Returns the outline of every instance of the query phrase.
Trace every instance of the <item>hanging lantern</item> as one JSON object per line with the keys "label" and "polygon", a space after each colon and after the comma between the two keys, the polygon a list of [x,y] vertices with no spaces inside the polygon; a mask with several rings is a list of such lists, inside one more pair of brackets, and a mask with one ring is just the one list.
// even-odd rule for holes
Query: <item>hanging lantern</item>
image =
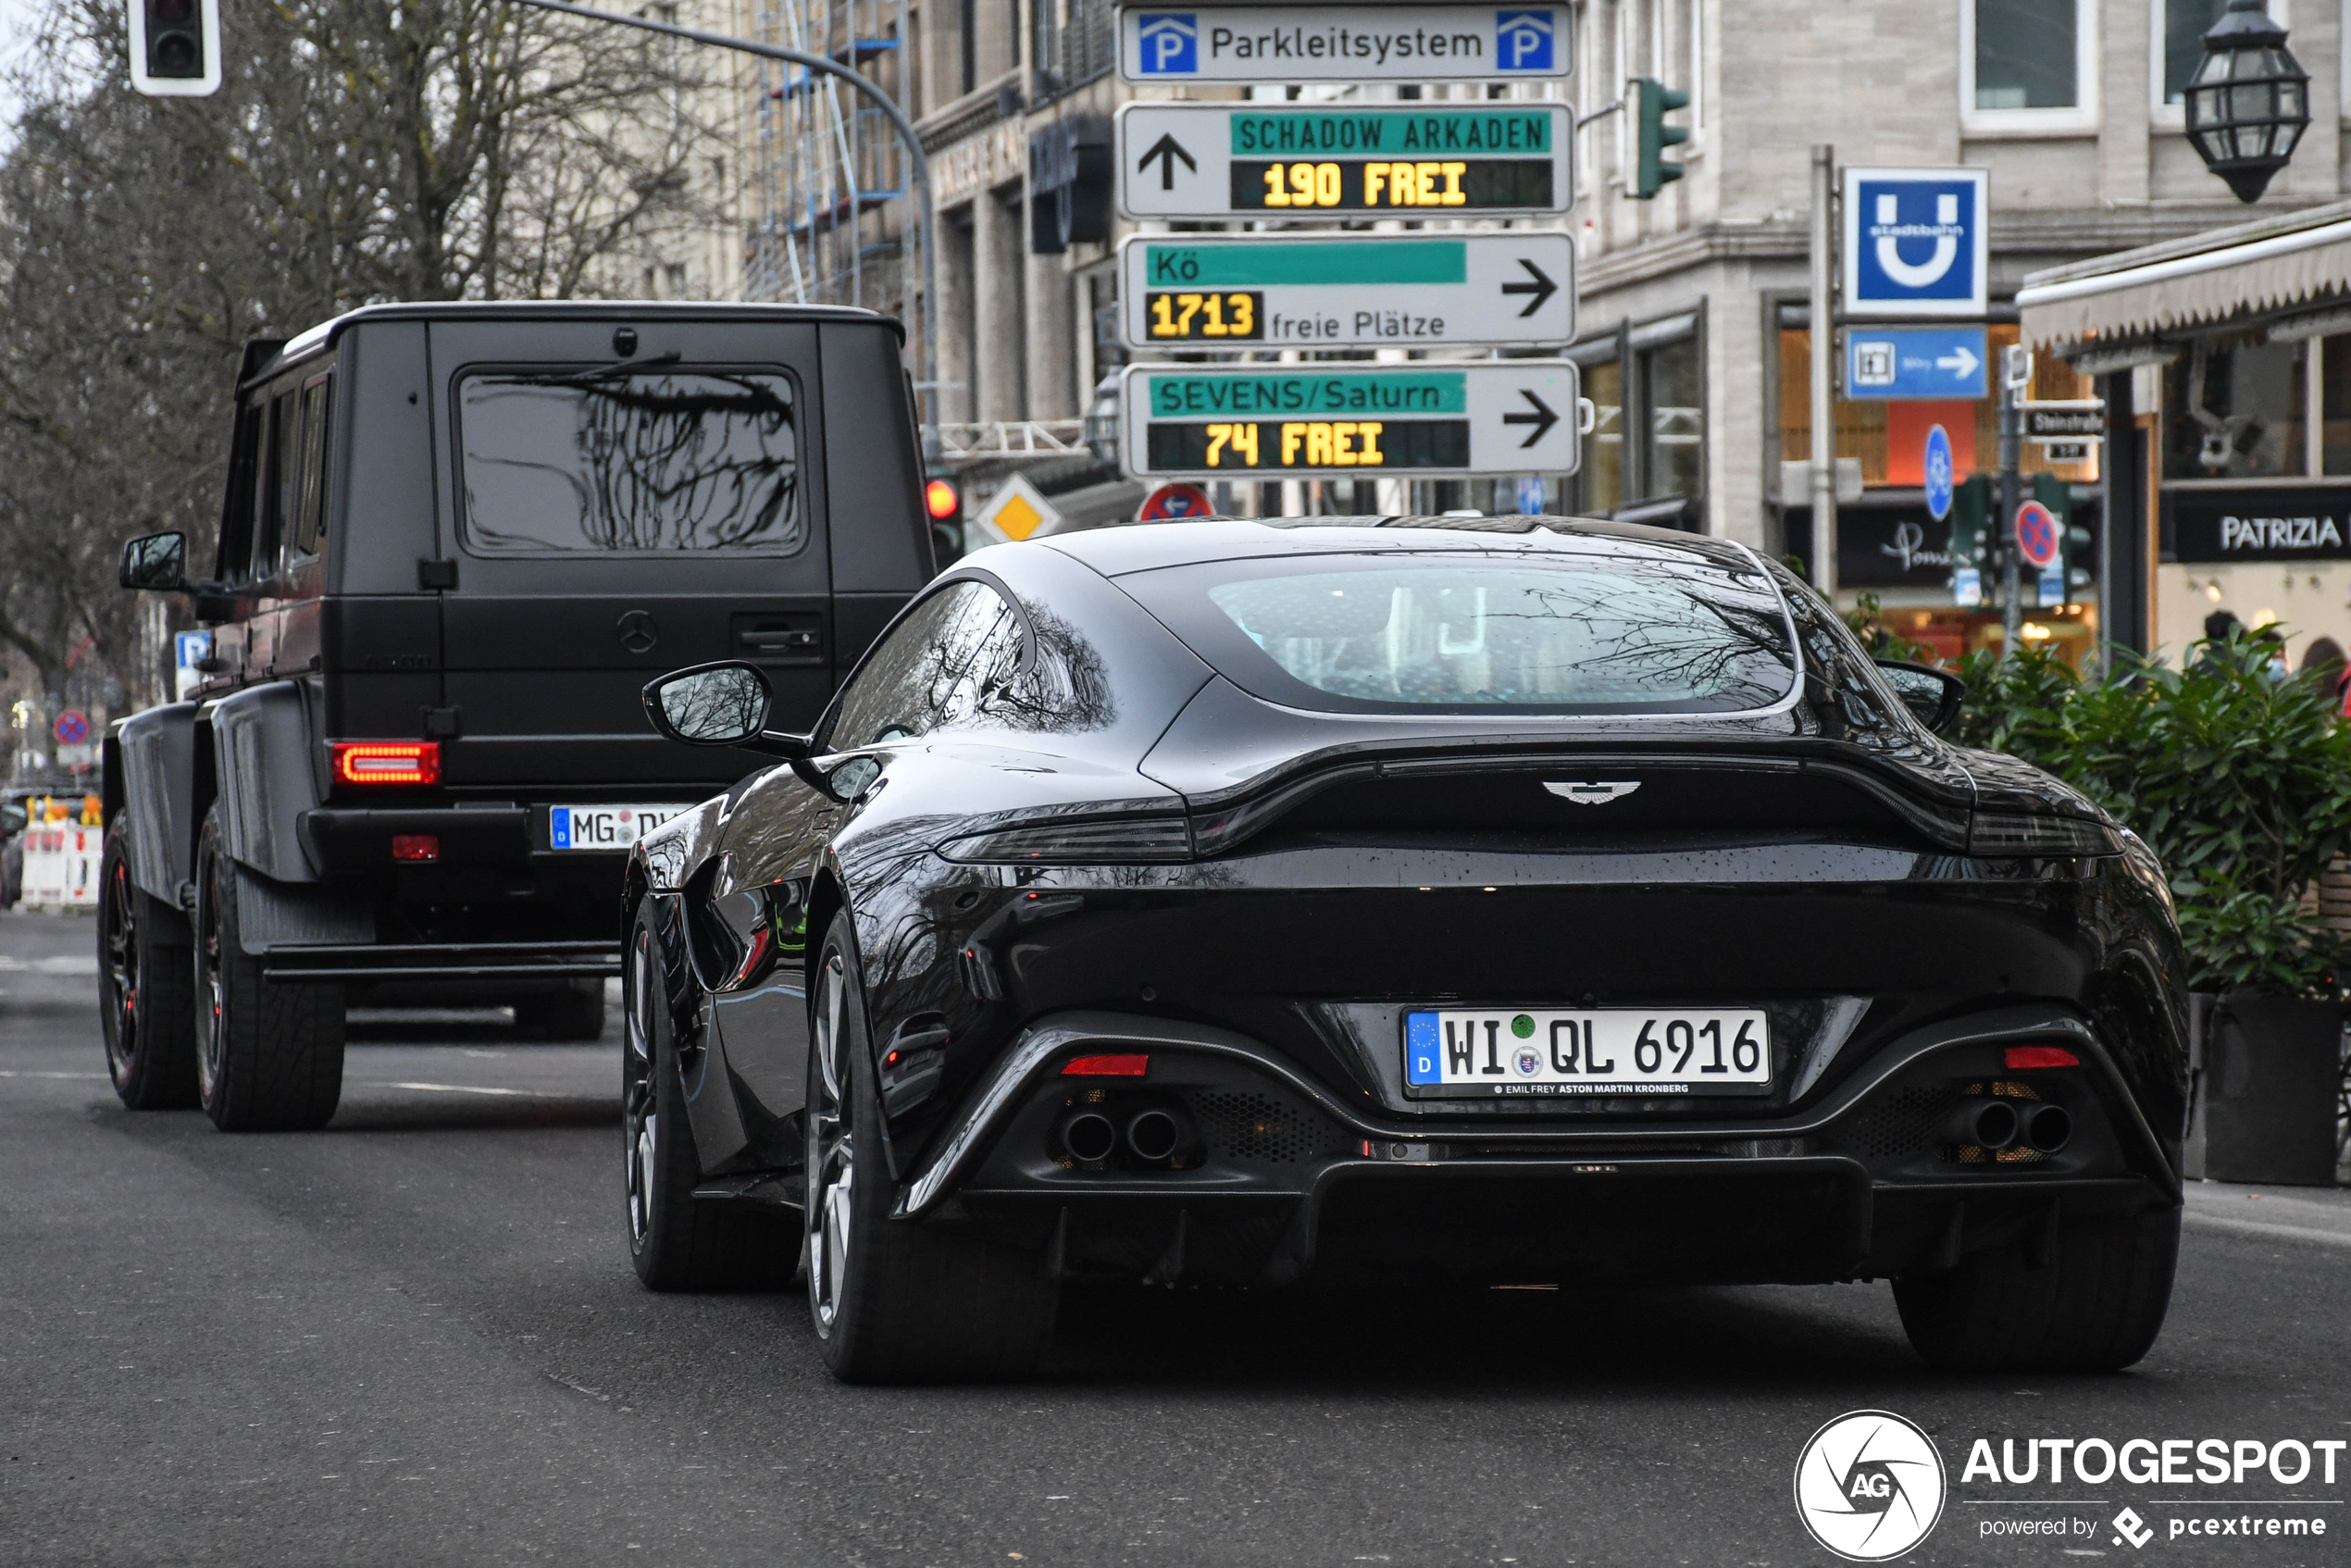
{"label": "hanging lantern", "polygon": [[2286,47],[2287,31],[2267,16],[2262,0],[2231,0],[2223,16],[2201,37],[2205,56],[2185,91],[2185,119],[2188,136],[2211,171],[2223,179],[2243,203],[2257,201],[2273,176],[2287,164],[2308,121],[2307,75]]}

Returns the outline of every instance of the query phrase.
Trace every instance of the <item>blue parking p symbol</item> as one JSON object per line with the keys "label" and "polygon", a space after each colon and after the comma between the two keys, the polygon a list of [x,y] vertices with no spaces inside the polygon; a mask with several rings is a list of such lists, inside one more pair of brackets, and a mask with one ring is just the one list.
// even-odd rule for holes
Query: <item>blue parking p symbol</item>
{"label": "blue parking p symbol", "polygon": [[1195,14],[1189,13],[1146,14],[1139,19],[1140,71],[1147,75],[1174,74],[1196,74],[1199,68],[1197,55],[1198,31]]}
{"label": "blue parking p symbol", "polygon": [[1546,72],[1553,69],[1554,47],[1553,13],[1549,10],[1501,10],[1497,12],[1497,37],[1498,68],[1506,72]]}

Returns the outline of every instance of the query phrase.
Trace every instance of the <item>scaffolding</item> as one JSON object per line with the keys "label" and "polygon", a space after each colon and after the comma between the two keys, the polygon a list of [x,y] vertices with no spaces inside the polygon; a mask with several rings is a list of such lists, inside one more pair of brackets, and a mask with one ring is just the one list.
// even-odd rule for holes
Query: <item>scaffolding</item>
{"label": "scaffolding", "polygon": [[[749,247],[745,294],[753,299],[865,305],[902,313],[908,308],[906,224],[885,210],[908,193],[904,152],[888,118],[869,98],[832,78],[778,62],[762,60],[756,78],[756,216]],[[903,106],[911,84],[906,0],[758,0],[754,24],[759,39],[828,57],[865,75]]]}

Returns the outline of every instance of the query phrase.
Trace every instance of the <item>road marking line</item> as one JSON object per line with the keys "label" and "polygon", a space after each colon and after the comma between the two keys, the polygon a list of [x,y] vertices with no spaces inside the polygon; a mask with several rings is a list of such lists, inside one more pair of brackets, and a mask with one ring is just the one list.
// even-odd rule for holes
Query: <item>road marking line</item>
{"label": "road marking line", "polygon": [[464,1086],[421,1082],[390,1082],[356,1080],[362,1087],[378,1087],[417,1091],[475,1094],[493,1096],[533,1097],[557,1097],[547,1092],[505,1088]]}
{"label": "road marking line", "polygon": [[2351,1247],[2351,1232],[2340,1232],[2309,1227],[2216,1216],[2190,1211],[2183,1214],[2185,1223],[2207,1228],[2339,1247]]}
{"label": "road marking line", "polygon": [[67,1080],[106,1080],[109,1075],[99,1073],[23,1070],[0,1070],[0,1077]]}

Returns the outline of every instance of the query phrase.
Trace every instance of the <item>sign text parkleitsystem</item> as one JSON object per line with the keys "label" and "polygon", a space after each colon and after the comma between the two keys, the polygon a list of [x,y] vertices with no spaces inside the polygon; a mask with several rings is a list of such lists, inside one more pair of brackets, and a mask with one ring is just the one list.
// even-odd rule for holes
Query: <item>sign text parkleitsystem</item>
{"label": "sign text parkleitsystem", "polygon": [[1384,5],[1129,7],[1119,12],[1122,78],[1135,83],[1415,81],[1561,79],[1573,69],[1574,16],[1567,6]]}

